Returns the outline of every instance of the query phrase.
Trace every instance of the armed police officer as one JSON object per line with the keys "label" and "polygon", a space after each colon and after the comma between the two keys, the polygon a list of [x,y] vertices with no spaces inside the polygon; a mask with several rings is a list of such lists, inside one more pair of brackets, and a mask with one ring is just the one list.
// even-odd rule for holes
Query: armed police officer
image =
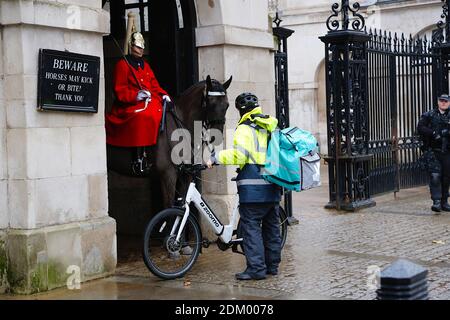
{"label": "armed police officer", "polygon": [[450,211],[450,206],[448,202],[450,179],[450,145],[449,141],[450,135],[450,115],[449,113],[450,99],[449,95],[440,95],[438,102],[438,107],[422,115],[418,125],[418,131],[423,141],[423,149],[424,153],[422,159],[426,168],[430,175],[430,189],[433,202],[431,209],[435,212]]}
{"label": "armed police officer", "polygon": [[236,274],[237,280],[258,280],[265,279],[268,274],[277,276],[279,264],[281,260],[281,241],[279,225],[279,203],[281,199],[281,191],[279,187],[264,180],[261,175],[260,171],[266,160],[266,155],[269,133],[275,130],[278,124],[277,119],[262,114],[262,110],[259,105],[258,98],[253,93],[244,93],[237,97],[235,105],[239,112],[241,117],[234,135],[234,145],[232,149],[221,151],[216,158],[214,155],[208,163],[209,168],[214,163],[240,166],[237,182],[240,206],[239,207],[242,231],[243,247],[246,257],[247,267],[244,272]]}

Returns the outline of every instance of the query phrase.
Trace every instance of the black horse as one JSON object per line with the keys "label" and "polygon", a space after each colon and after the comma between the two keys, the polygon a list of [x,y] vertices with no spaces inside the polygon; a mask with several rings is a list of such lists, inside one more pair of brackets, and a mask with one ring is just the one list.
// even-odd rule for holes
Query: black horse
{"label": "black horse", "polygon": [[[216,129],[223,133],[226,114],[229,104],[226,92],[232,81],[232,77],[226,82],[222,84],[208,76],[206,81],[199,82],[188,89],[175,101],[174,105],[168,107],[166,115],[163,119],[163,130],[159,135],[157,143],[151,150],[151,161],[153,165],[150,179],[159,180],[162,194],[162,207],[167,208],[172,206],[178,197],[184,197],[192,177],[180,169],[179,163],[174,163],[173,154],[175,146],[180,146],[180,142],[172,141],[174,132],[178,130],[186,135],[184,143],[190,142],[190,148],[184,149],[190,151],[188,162],[193,163],[198,157],[198,152],[202,152],[203,142],[202,131],[194,130],[196,121],[202,124],[203,129]],[[117,173],[131,176],[131,163],[133,159],[133,148],[119,148],[108,146],[108,169]],[[195,145],[195,141],[200,141],[200,145]],[[186,160],[186,154],[182,157]]]}

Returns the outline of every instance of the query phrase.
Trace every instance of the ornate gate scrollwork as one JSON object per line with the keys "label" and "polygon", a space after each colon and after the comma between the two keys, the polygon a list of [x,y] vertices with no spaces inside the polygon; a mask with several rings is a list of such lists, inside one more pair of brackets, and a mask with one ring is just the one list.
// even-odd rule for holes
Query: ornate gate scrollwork
{"label": "ornate gate scrollwork", "polygon": [[[369,153],[369,141],[367,103],[367,84],[368,78],[367,67],[367,43],[371,37],[362,31],[365,23],[363,17],[358,12],[360,4],[349,5],[349,1],[342,1],[342,5],[334,4],[332,8],[334,14],[327,20],[328,34],[320,38],[325,43],[326,67],[328,142],[329,155],[325,157],[329,167],[329,185],[330,201],[326,207],[352,211],[366,207],[374,206],[375,202],[370,197],[368,163],[372,157]],[[357,19],[350,23],[349,12]],[[341,16],[341,21],[336,20]]]}

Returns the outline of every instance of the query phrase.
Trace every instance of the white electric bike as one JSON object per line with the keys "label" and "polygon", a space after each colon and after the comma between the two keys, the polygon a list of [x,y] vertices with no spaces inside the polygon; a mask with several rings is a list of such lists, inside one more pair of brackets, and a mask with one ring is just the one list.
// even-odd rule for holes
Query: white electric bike
{"label": "white electric bike", "polygon": [[[217,245],[223,251],[230,249],[236,253],[244,253],[239,251],[238,246],[242,244],[243,240],[240,236],[240,227],[235,228],[239,218],[239,200],[236,196],[236,203],[229,224],[224,226],[197,190],[195,180],[190,185],[182,205],[164,210],[153,217],[147,225],[144,237],[143,257],[146,265],[153,274],[163,279],[174,279],[182,277],[192,268],[198,257],[202,247],[208,248],[212,242],[202,238],[201,226],[193,212],[195,208],[218,236]],[[286,241],[288,223],[285,211],[280,207],[279,213],[280,219],[280,232],[283,248]],[[189,171],[195,178],[202,171],[208,168],[204,165],[189,166]]]}

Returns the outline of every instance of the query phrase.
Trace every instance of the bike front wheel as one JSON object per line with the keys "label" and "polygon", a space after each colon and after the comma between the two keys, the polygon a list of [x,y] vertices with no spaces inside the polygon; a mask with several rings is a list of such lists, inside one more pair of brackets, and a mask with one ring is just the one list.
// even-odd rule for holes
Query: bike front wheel
{"label": "bike front wheel", "polygon": [[197,221],[191,216],[189,216],[181,234],[181,237],[178,242],[176,239],[184,214],[182,210],[172,208],[162,211],[152,218],[146,228],[144,236],[143,257],[145,263],[148,269],[155,275],[163,279],[174,279],[182,277],[192,268],[197,259],[201,249],[202,241],[201,231]]}

